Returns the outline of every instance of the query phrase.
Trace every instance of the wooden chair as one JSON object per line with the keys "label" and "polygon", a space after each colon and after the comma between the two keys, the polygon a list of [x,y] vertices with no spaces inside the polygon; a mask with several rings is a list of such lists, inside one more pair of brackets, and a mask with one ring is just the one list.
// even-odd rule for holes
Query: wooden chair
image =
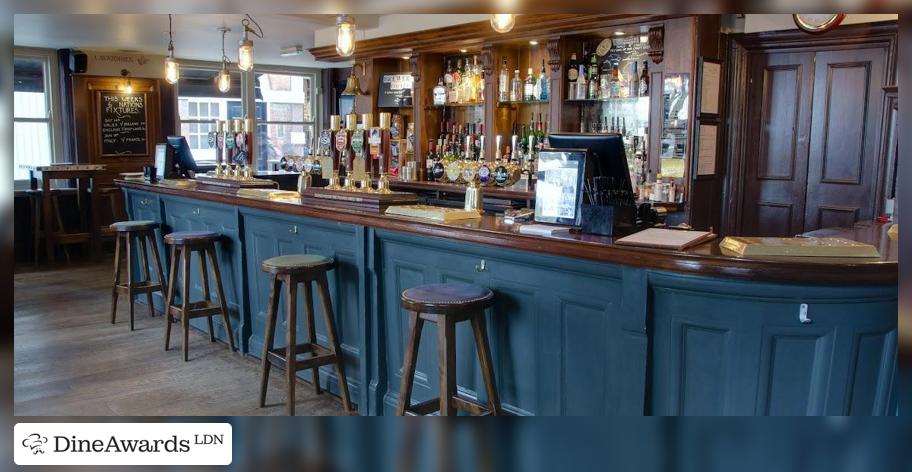
{"label": "wooden chair", "polygon": [[[264,408],[270,368],[273,364],[285,368],[287,377],[287,413],[292,417],[295,413],[295,387],[297,371],[311,369],[316,393],[321,394],[319,382],[319,366],[335,364],[345,414],[354,414],[350,399],[340,343],[337,336],[333,312],[326,274],[335,264],[333,259],[317,255],[284,255],[262,261],[262,270],[273,275],[267,310],[267,322],[263,349],[259,406]],[[316,343],[312,295],[312,281],[317,284],[329,342],[328,348]],[[286,347],[274,349],[275,330],[282,283],[285,283],[286,303]],[[298,344],[296,338],[297,286],[302,283],[304,289],[305,321],[309,342]],[[311,357],[298,361],[297,355],[309,353]]]}
{"label": "wooden chair", "polygon": [[[221,314],[227,336],[230,350],[235,352],[235,344],[218,264],[215,243],[221,236],[217,233],[208,231],[171,232],[164,236],[164,242],[171,247],[171,262],[168,280],[168,294],[166,300],[165,333],[165,351],[169,350],[171,325],[174,320],[179,319],[182,327],[182,346],[183,360],[188,362],[189,319],[207,317],[210,342],[215,342],[212,317]],[[198,253],[204,300],[196,302],[190,302],[190,269],[191,259],[194,252]],[[178,260],[182,267],[181,305],[174,305]],[[212,268],[218,303],[214,303],[211,296],[206,259],[207,255]]]}
{"label": "wooden chair", "polygon": [[[460,410],[476,415],[502,415],[502,410],[495,382],[484,314],[484,310],[493,304],[493,292],[486,288],[469,284],[453,283],[423,285],[405,290],[401,295],[401,304],[409,313],[409,336],[404,360],[397,407],[397,415],[425,415],[437,411],[442,416],[453,416]],[[471,321],[482,374],[486,390],[488,404],[484,405],[457,394],[456,380],[455,323],[467,320]],[[425,321],[436,323],[438,335],[440,396],[411,406],[411,395],[422,328]]]}
{"label": "wooden chair", "polygon": [[[158,291],[165,292],[163,271],[156,241],[155,230],[159,224],[153,221],[140,220],[115,222],[109,226],[115,233],[114,279],[112,293],[111,323],[116,324],[116,310],[119,293],[129,296],[130,330],[134,330],[134,296],[145,292],[151,316],[155,316],[152,293]],[[139,244],[136,255],[139,261],[143,277],[143,281],[135,281],[132,263],[134,238]],[[151,245],[158,282],[153,281],[150,275],[148,246]],[[127,280],[125,284],[120,283],[121,251],[123,243],[123,253],[126,260]]]}

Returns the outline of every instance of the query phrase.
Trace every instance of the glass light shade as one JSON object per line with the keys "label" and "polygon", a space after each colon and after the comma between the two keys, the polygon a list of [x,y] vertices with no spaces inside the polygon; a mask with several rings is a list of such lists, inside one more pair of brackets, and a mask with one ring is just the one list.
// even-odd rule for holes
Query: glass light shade
{"label": "glass light shade", "polygon": [[337,22],[337,37],[336,50],[339,55],[345,57],[351,56],[353,54],[355,47],[355,24],[349,17],[341,17]]}
{"label": "glass light shade", "polygon": [[130,80],[128,79],[126,84],[123,89],[123,91],[127,94],[132,94],[133,92],[133,88]]}
{"label": "glass light shade", "polygon": [[254,48],[253,41],[246,39],[244,39],[239,42],[238,55],[238,66],[241,70],[248,71],[252,69],[254,65]]}
{"label": "glass light shade", "polygon": [[170,84],[174,84],[178,82],[180,75],[179,67],[179,63],[172,57],[165,57],[165,80]]}
{"label": "glass light shade", "polygon": [[490,22],[492,27],[496,32],[501,33],[505,33],[511,31],[515,24],[515,14],[492,14]]}
{"label": "glass light shade", "polygon": [[218,89],[221,93],[225,93],[229,92],[231,84],[231,77],[226,65],[223,65],[216,78],[216,84]]}

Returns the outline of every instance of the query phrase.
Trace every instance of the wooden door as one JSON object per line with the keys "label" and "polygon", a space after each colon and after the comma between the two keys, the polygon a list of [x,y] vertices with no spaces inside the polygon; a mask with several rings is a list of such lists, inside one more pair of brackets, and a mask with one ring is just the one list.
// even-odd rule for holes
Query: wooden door
{"label": "wooden door", "polygon": [[886,51],[881,48],[818,52],[816,56],[814,80],[813,119],[811,130],[807,196],[803,230],[809,231],[824,227],[851,226],[857,221],[872,219],[875,215],[877,184],[881,164],[878,150],[881,128]]}
{"label": "wooden door", "polygon": [[748,111],[747,154],[745,163],[740,235],[789,236],[802,232],[804,224],[808,153],[813,86],[814,52],[786,53],[754,54],[751,59]]}

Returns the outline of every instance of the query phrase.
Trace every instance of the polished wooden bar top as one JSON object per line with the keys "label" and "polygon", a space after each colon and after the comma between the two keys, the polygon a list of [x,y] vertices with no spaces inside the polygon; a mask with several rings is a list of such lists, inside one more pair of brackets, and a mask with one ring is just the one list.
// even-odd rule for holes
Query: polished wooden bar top
{"label": "polished wooden bar top", "polygon": [[710,276],[720,276],[777,282],[797,282],[815,284],[896,284],[898,277],[898,242],[887,235],[890,224],[860,224],[853,228],[818,230],[807,235],[841,237],[872,244],[879,249],[880,258],[836,258],[780,257],[747,258],[739,257],[720,248],[719,239],[682,251],[656,249],[614,245],[612,237],[578,234],[570,234],[558,237],[542,237],[519,234],[517,225],[505,225],[501,216],[486,213],[481,219],[447,223],[301,204],[297,199],[273,200],[255,197],[244,197],[160,184],[117,180],[121,187],[279,212],[284,215],[295,215],[476,243],[557,256],[576,258],[621,265]]}

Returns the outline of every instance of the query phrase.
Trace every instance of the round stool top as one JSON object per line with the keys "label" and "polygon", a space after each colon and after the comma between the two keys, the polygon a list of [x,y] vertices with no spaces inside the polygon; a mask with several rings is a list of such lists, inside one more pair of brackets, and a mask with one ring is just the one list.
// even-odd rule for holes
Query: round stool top
{"label": "round stool top", "polygon": [[207,243],[214,242],[222,236],[218,233],[210,231],[184,231],[182,232],[173,232],[164,236],[164,241],[166,244],[175,245],[203,244]]}
{"label": "round stool top", "polygon": [[401,295],[401,303],[404,308],[424,313],[439,314],[448,314],[462,312],[473,309],[482,309],[490,306],[493,300],[493,293],[490,289],[476,285],[460,283],[441,283],[422,285],[404,290]]}
{"label": "round stool top", "polygon": [[297,272],[328,270],[335,262],[332,258],[311,254],[291,254],[274,257],[264,260],[261,265],[262,271],[274,274],[285,274]]}
{"label": "round stool top", "polygon": [[146,230],[153,229],[158,227],[158,223],[151,220],[134,220],[130,221],[124,221],[116,222],[110,225],[110,228],[119,232],[124,232]]}

